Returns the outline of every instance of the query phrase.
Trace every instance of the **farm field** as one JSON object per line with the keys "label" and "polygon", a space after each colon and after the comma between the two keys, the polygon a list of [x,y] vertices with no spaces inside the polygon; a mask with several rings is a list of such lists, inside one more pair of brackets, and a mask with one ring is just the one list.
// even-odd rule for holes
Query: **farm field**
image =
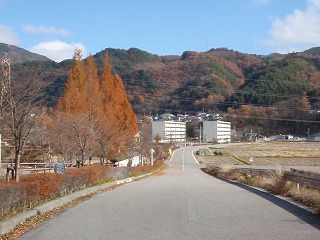
{"label": "farm field", "polygon": [[252,160],[252,165],[261,166],[320,166],[320,143],[316,142],[262,142],[260,143],[235,143],[224,145],[219,145],[205,146],[199,150],[199,155],[196,155],[198,161],[204,164],[219,165],[227,164],[232,165],[239,165],[244,164],[236,159],[236,158],[245,160],[249,162]]}

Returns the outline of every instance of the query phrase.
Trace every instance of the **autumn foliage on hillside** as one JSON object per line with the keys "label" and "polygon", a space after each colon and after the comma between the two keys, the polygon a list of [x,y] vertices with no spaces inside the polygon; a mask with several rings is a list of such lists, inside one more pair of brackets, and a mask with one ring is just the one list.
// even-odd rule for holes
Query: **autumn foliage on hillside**
{"label": "autumn foliage on hillside", "polygon": [[98,77],[98,70],[95,64],[93,56],[89,56],[84,63],[81,59],[81,50],[76,50],[66,83],[64,95],[60,98],[51,118],[46,120],[45,124],[49,132],[52,136],[51,139],[56,139],[53,145],[58,155],[63,161],[76,158],[79,162],[83,163],[94,156],[99,156],[103,162],[105,158],[111,158],[119,154],[126,155],[126,149],[131,147],[134,142],[134,137],[138,130],[136,117],[127,98],[122,81],[119,75],[112,73],[112,69],[107,54],[105,58],[102,73]]}
{"label": "autumn foliage on hillside", "polygon": [[[80,105],[75,109],[79,113],[82,106],[86,112],[89,105],[92,113],[93,100],[87,101],[77,94],[82,91],[81,79],[97,75],[93,70],[96,64],[99,74],[99,85],[105,63],[105,57],[107,53],[112,67],[111,75],[114,80],[115,72],[121,76],[130,102],[135,112],[142,115],[159,114],[169,111],[175,114],[183,112],[194,115],[197,111],[214,112],[233,120],[232,125],[240,132],[249,130],[258,131],[263,126],[269,126],[263,129],[263,134],[277,134],[281,132],[289,132],[293,134],[305,135],[309,127],[314,133],[320,130],[318,124],[309,124],[319,122],[318,110],[320,106],[320,53],[319,48],[313,48],[303,52],[286,54],[273,54],[265,56],[244,53],[224,48],[218,48],[203,52],[186,51],[180,56],[158,56],[139,49],[117,49],[107,48],[94,55],[93,69],[89,64],[89,60],[76,62],[67,60],[57,63],[50,61],[28,61],[18,64],[14,64],[13,78],[20,79],[22,83],[26,80],[25,71],[35,72],[34,76],[46,86],[44,101],[46,106],[53,107],[64,92],[73,92],[64,100],[73,104],[73,106]],[[245,121],[246,115],[241,114],[246,105],[250,106],[252,115],[248,116],[253,122]],[[66,78],[70,79],[71,71],[76,82],[71,82],[65,85]],[[93,88],[88,92],[89,96],[97,93]],[[303,105],[308,105],[311,111],[304,111]],[[227,113],[234,111],[237,118]],[[107,96],[101,96],[96,99],[104,98]],[[78,88],[72,88],[74,83]],[[87,80],[85,84],[91,84]],[[68,145],[64,145],[65,151]],[[119,145],[114,147],[119,149]],[[83,100],[87,105],[83,104]],[[111,125],[110,129],[114,129]]]}

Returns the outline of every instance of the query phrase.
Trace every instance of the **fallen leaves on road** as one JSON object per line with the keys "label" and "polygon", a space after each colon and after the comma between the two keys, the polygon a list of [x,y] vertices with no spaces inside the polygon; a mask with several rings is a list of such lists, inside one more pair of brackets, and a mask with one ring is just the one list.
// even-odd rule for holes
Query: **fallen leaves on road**
{"label": "fallen leaves on road", "polygon": [[[14,240],[20,237],[32,229],[40,225],[50,219],[56,216],[56,215],[69,208],[92,197],[92,196],[97,193],[92,193],[94,194],[87,195],[74,200],[68,203],[63,206],[56,208],[45,213],[43,213],[33,217],[31,217],[25,222],[16,226],[15,228],[8,233],[0,237],[0,240]],[[112,189],[114,188],[109,188],[111,189],[107,189],[107,191]]]}

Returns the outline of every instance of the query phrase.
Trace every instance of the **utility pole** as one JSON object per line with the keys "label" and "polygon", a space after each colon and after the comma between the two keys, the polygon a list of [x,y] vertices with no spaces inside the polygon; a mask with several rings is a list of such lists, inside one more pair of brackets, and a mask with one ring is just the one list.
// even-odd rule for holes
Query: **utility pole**
{"label": "utility pole", "polygon": [[6,52],[2,60],[2,76],[1,93],[1,108],[2,106],[3,97],[11,88],[11,73],[10,60],[7,53]]}
{"label": "utility pole", "polygon": [[2,162],[2,141],[1,136],[2,136],[0,132],[0,170],[1,168],[2,164],[1,166]]}
{"label": "utility pole", "polygon": [[201,144],[202,134],[202,130],[201,121],[200,123],[199,136],[199,144]]}
{"label": "utility pole", "polygon": [[[2,73],[1,92],[0,101],[0,105],[1,117],[2,119],[3,100],[3,98],[7,92],[9,92],[11,88],[11,73],[10,60],[7,53],[5,53],[2,59],[2,68],[1,66]],[[2,147],[2,132],[3,130],[1,126],[0,139],[0,167],[1,169],[2,157],[2,153],[1,155]]]}

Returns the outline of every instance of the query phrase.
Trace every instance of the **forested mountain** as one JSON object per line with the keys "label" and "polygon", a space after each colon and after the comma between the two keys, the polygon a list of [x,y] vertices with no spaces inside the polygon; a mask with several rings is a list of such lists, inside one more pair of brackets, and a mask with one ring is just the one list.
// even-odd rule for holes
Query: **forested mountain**
{"label": "forested mountain", "polygon": [[[206,52],[185,51],[181,56],[159,56],[134,48],[126,50],[107,48],[93,56],[99,71],[101,74],[105,54],[108,53],[114,73],[118,73],[123,81],[130,101],[136,113],[140,114],[161,113],[167,111],[175,113],[181,112],[194,113],[203,110],[207,112],[217,112],[224,116],[226,120],[231,120],[234,128],[238,130],[248,131],[252,130],[267,134],[278,133],[306,134],[308,127],[313,132],[320,131],[319,123],[320,117],[318,110],[320,106],[320,48],[313,48],[300,53],[282,54],[272,54],[268,56],[251,55],[224,48],[212,49]],[[49,60],[45,61],[35,61],[31,58],[26,58],[26,60],[12,65],[12,77],[22,81],[26,75],[35,77],[46,86],[46,104],[53,107],[64,90],[64,86],[71,61],[67,59],[59,64]],[[14,51],[10,51],[9,58]]]}
{"label": "forested mountain", "polygon": [[0,56],[4,55],[2,54],[4,53],[8,53],[10,56],[10,60],[12,64],[25,62],[26,61],[46,61],[50,60],[50,59],[44,56],[33,53],[26,50],[12,45],[8,45],[3,43],[0,43]]}

